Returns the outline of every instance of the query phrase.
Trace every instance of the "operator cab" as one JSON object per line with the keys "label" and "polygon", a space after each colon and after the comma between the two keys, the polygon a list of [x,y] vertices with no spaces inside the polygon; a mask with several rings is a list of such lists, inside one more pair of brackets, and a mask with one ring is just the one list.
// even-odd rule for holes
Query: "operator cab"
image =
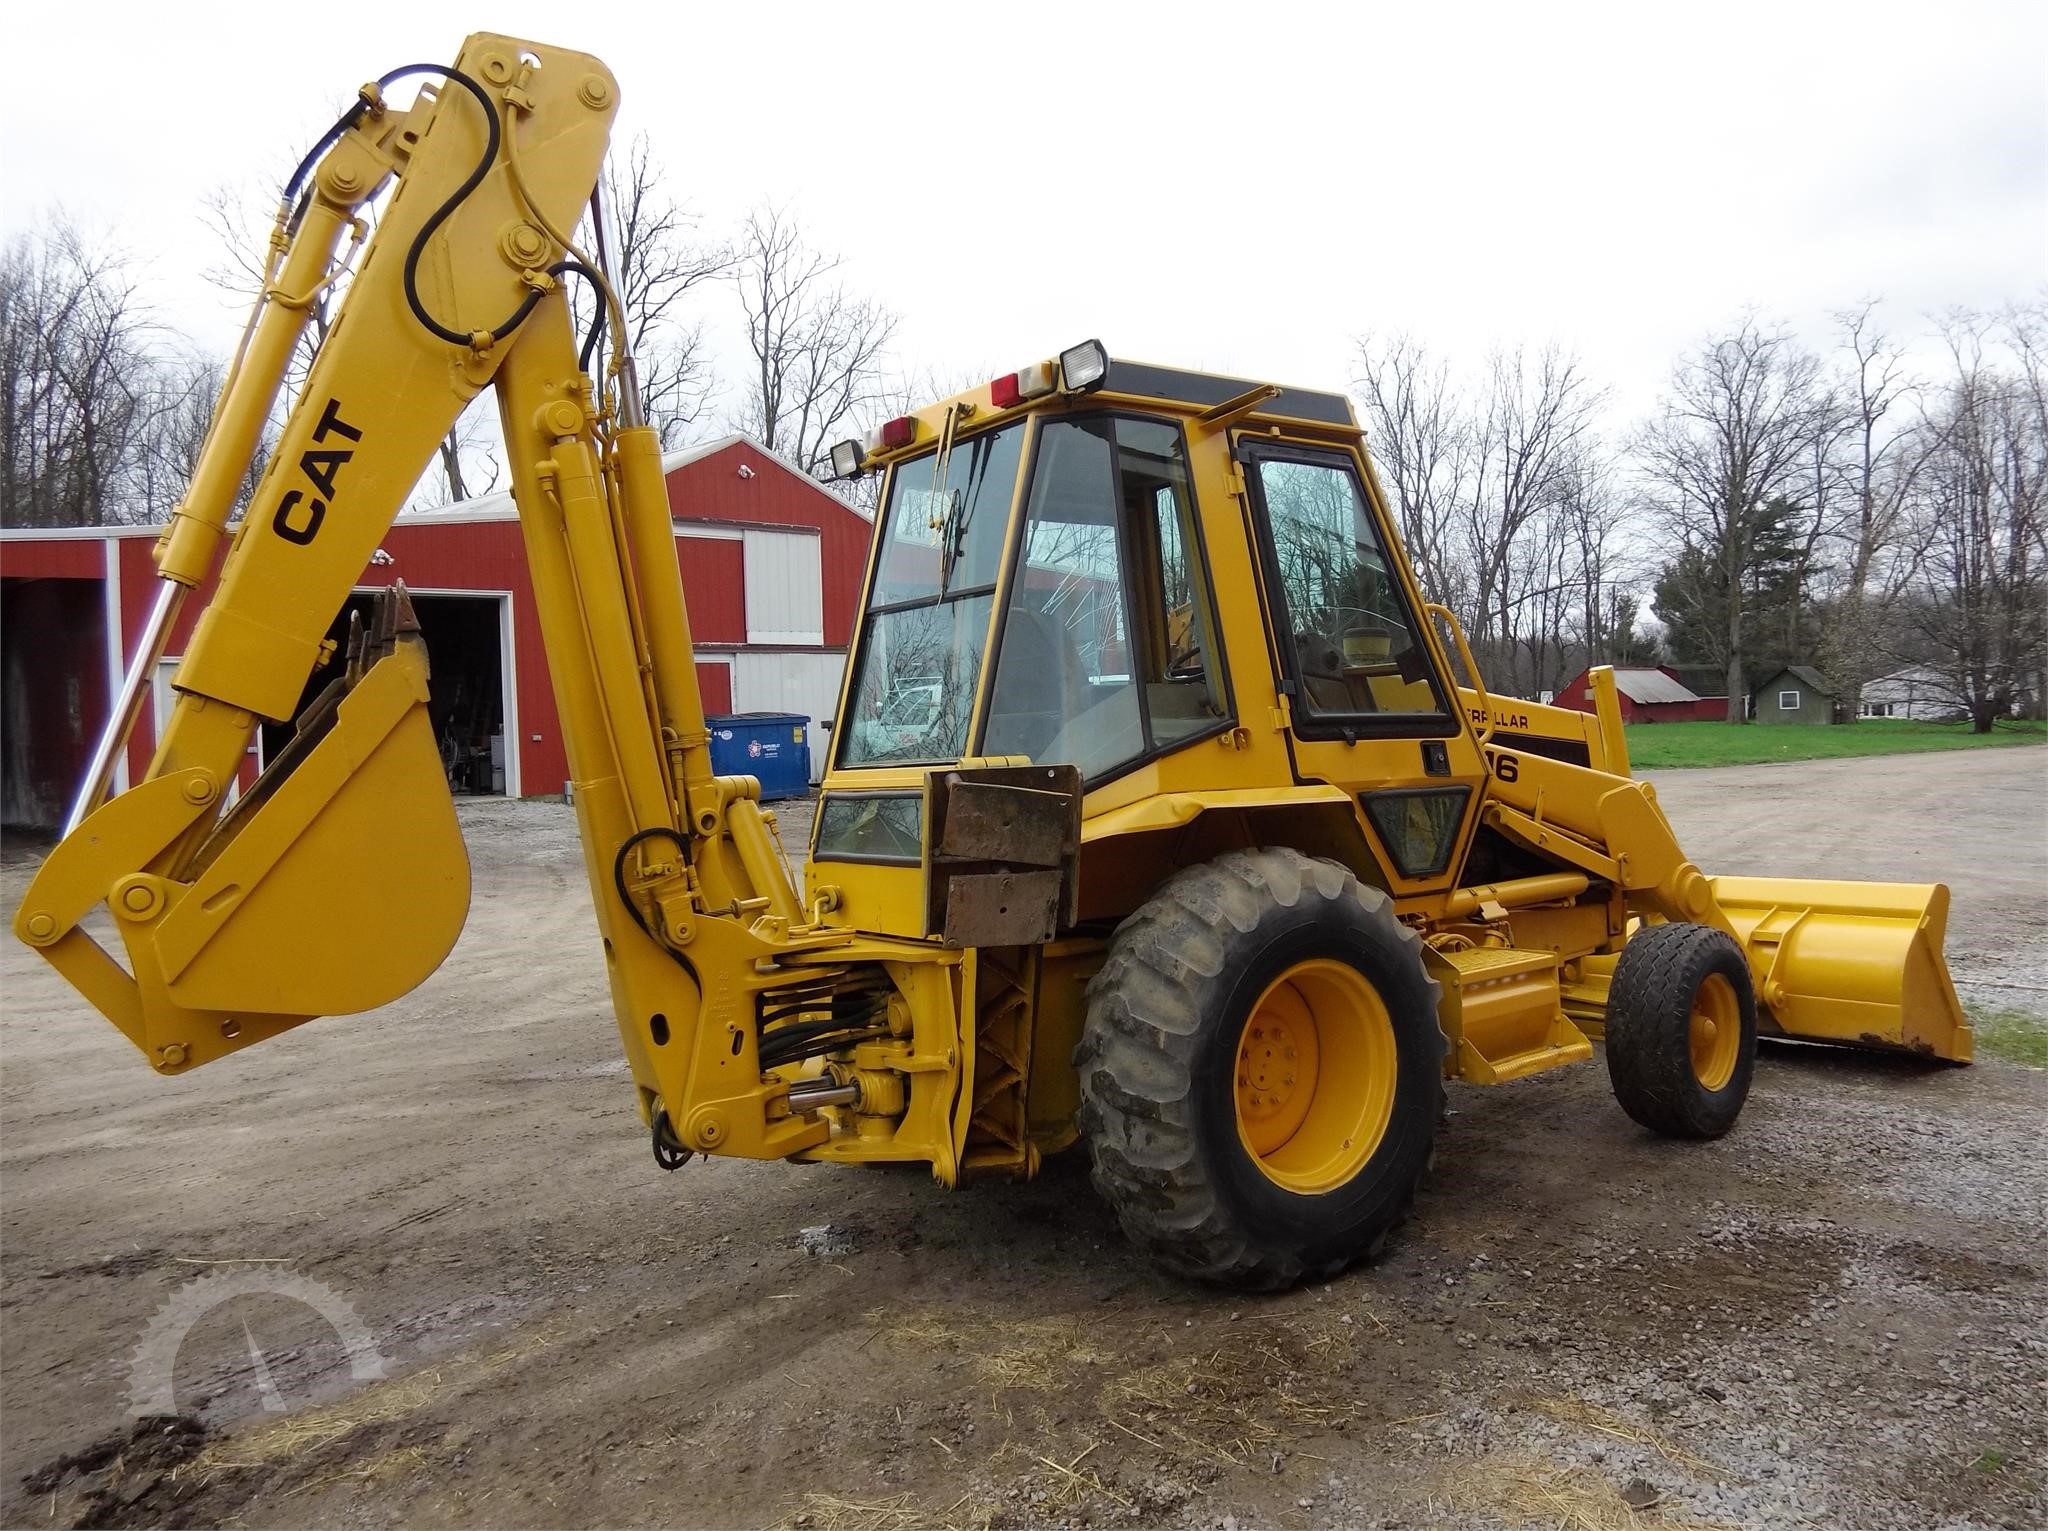
{"label": "operator cab", "polygon": [[[881,428],[869,443],[843,443],[833,456],[840,472],[885,469],[862,621],[848,669],[813,858],[917,866],[922,858],[923,782],[932,769],[967,762],[1075,766],[1095,811],[1101,802],[1145,794],[1131,777],[1209,740],[1254,754],[1247,727],[1268,724],[1274,689],[1291,699],[1297,734],[1454,736],[1462,729],[1373,506],[1351,406],[1340,396],[1116,361],[1095,341]],[[1265,774],[1291,783],[1286,758],[1270,748]],[[1218,589],[1243,592],[1241,610],[1219,611]],[[1235,661],[1247,696],[1233,696],[1230,661]],[[1233,498],[1259,508],[1248,521]]]}

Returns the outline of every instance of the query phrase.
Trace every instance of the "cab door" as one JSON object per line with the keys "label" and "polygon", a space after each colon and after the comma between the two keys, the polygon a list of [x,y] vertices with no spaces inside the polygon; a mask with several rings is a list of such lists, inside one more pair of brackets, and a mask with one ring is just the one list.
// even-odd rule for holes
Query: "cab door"
{"label": "cab door", "polygon": [[1239,441],[1235,455],[1243,471],[1267,597],[1273,659],[1297,777],[1335,784],[1352,795],[1393,893],[1410,897],[1452,885],[1477,822],[1485,766],[1423,615],[1421,599],[1360,454],[1351,449],[1258,437]]}

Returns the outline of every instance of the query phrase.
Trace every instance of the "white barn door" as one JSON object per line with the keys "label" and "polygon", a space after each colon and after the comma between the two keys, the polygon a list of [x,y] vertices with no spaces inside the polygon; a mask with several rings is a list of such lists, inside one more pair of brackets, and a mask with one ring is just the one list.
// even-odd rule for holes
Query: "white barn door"
{"label": "white barn door", "polygon": [[821,539],[817,533],[751,529],[745,529],[743,550],[747,640],[749,644],[817,646],[824,642],[822,610]]}

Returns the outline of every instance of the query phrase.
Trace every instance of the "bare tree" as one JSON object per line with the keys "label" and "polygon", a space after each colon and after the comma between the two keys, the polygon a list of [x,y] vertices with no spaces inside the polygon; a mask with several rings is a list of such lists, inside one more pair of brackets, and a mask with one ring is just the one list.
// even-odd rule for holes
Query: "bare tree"
{"label": "bare tree", "polygon": [[1842,452],[1852,427],[1852,416],[1842,397],[1817,380],[1804,446],[1803,489],[1794,502],[1802,514],[1787,528],[1779,574],[1782,647],[1789,659],[1811,653],[1824,641],[1812,633],[1814,589],[1825,573],[1824,552],[1839,539],[1848,484]]}
{"label": "bare tree", "polygon": [[698,237],[698,220],[665,192],[667,179],[644,134],[637,136],[624,157],[607,160],[602,197],[616,242],[613,255],[646,417],[658,431],[665,446],[676,446],[702,414],[710,395],[710,370],[701,320],[690,313],[690,294],[730,272],[736,259],[730,246]]}
{"label": "bare tree", "polygon": [[1817,362],[1782,329],[1765,330],[1749,315],[1731,333],[1705,341],[1677,363],[1662,413],[1640,432],[1635,446],[1638,465],[1649,487],[1652,506],[1679,544],[1679,560],[1693,576],[1668,586],[1697,607],[1695,628],[1716,650],[1708,656],[1725,668],[1730,722],[1743,722],[1746,710],[1745,662],[1753,643],[1748,607],[1760,557],[1798,488],[1823,411]]}
{"label": "bare tree", "polygon": [[1449,549],[1469,459],[1466,449],[1471,429],[1467,409],[1450,382],[1448,365],[1429,356],[1422,343],[1405,334],[1381,340],[1368,336],[1357,340],[1354,385],[1360,397],[1371,454],[1419,580],[1432,598],[1457,607],[1467,605],[1469,596]]}
{"label": "bare tree", "polygon": [[1823,628],[1823,665],[1839,687],[1847,720],[1858,716],[1863,686],[1879,672],[1889,620],[1915,569],[1908,509],[1935,433],[1905,413],[1919,391],[1905,369],[1904,350],[1876,327],[1872,301],[1836,314],[1842,363],[1837,391],[1842,405],[1843,434],[1837,446],[1846,505],[1837,532],[1842,552],[1841,577]]}
{"label": "bare tree", "polygon": [[1589,385],[1575,358],[1551,344],[1531,362],[1522,350],[1496,351],[1490,360],[1483,409],[1476,435],[1478,467],[1461,526],[1473,574],[1477,643],[1511,656],[1517,646],[1518,607],[1527,603],[1517,575],[1523,570],[1539,575],[1528,587],[1533,592],[1559,583],[1553,570],[1547,576],[1526,555],[1525,532],[1559,502],[1591,436],[1593,418],[1605,395]]}
{"label": "bare tree", "polygon": [[[1925,532],[1907,625],[1917,635],[1950,696],[1968,714],[1974,732],[1985,733],[2030,696],[2048,663],[2048,585],[2039,556],[2043,517],[2048,514],[2048,441],[2034,397],[2040,381],[2025,376],[2031,357],[2024,336],[2009,326],[2003,336],[1976,315],[1952,319],[1947,334],[1955,373],[1943,385],[1924,429],[1926,458],[1913,493],[1913,512]],[[1992,352],[2002,339],[2013,365],[2001,366]]]}
{"label": "bare tree", "polygon": [[[2036,440],[2048,442],[2048,294],[2027,303],[2009,306],[2003,318],[2004,336],[2016,362],[2021,394],[2021,406],[2027,413]],[[2038,516],[2034,523],[2035,551],[2044,565],[2048,565],[2048,516]],[[2048,704],[2048,683],[2044,683],[2042,700]]]}
{"label": "bare tree", "polygon": [[1410,556],[1430,594],[1461,615],[1491,687],[1512,695],[1554,689],[1599,641],[1613,539],[1609,475],[1592,429],[1605,395],[1590,384],[1576,359],[1553,344],[1532,355],[1520,348],[1493,352],[1479,388],[1468,393],[1453,382],[1453,370],[1409,337],[1359,342],[1357,386],[1375,462]]}
{"label": "bare tree", "polygon": [[86,236],[61,216],[38,234],[19,236],[0,257],[0,374],[4,374],[4,444],[0,444],[0,523],[19,526],[103,525],[143,519],[144,511],[131,492],[155,364],[149,325],[136,300],[135,286],[122,253]]}
{"label": "bare tree", "polygon": [[225,377],[225,367],[216,360],[195,355],[168,360],[156,368],[143,402],[136,470],[136,491],[146,520],[166,520],[187,488],[207,437]]}
{"label": "bare tree", "polygon": [[830,446],[867,422],[886,393],[885,352],[896,328],[897,318],[873,300],[854,296],[837,279],[841,260],[810,248],[793,219],[772,207],[751,214],[741,235],[735,273],[754,370],[737,424],[770,448],[818,478],[829,472]]}

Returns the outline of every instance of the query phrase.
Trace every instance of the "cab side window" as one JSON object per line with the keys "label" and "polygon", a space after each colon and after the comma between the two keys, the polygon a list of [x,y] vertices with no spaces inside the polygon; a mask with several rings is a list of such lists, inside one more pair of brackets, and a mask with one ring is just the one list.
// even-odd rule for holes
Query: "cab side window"
{"label": "cab side window", "polygon": [[1429,660],[1356,471],[1348,458],[1307,453],[1254,457],[1256,479],[1270,537],[1270,557],[1285,612],[1276,614],[1283,657],[1296,681],[1296,709],[1312,718],[1448,717]]}

